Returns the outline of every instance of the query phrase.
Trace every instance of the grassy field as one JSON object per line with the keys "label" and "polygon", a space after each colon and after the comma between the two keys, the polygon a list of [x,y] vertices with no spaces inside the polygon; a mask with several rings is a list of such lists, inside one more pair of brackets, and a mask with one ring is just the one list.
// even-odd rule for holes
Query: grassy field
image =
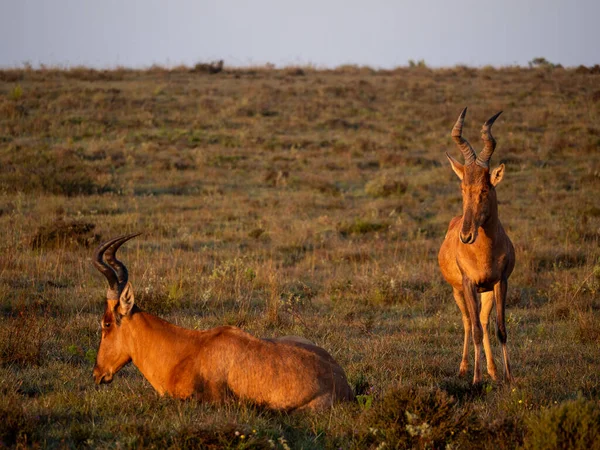
{"label": "grassy field", "polygon": [[[422,67],[382,71],[348,66],[329,71],[306,68],[226,70],[215,75],[183,68],[99,71],[84,69],[0,70],[0,447],[201,448],[600,448],[600,75],[581,70],[554,68],[457,68],[432,70]],[[234,402],[218,406],[158,397],[133,365],[125,368],[110,386],[95,387],[92,376],[107,282],[91,265],[91,252],[99,240],[134,231],[145,232],[119,252],[129,269],[139,307],[184,327],[203,329],[230,323],[262,338],[297,333],[328,349],[344,368],[360,402],[317,414],[281,414]],[[487,377],[479,390],[458,376],[463,334],[459,312],[437,266],[437,253],[450,219],[461,212],[460,188],[443,152],[459,157],[449,133],[462,107],[470,107],[463,135],[479,150],[481,124],[496,111],[505,110],[493,128],[498,144],[491,166],[504,162],[508,168],[498,191],[500,217],[516,248],[517,267],[509,281],[507,325],[515,385],[495,384]],[[497,364],[502,358],[494,333],[493,343]]]}

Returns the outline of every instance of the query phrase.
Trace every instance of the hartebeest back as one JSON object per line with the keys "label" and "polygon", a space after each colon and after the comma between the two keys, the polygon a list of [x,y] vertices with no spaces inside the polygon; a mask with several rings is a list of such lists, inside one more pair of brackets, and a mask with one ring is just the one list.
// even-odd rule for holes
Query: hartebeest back
{"label": "hartebeest back", "polygon": [[219,402],[230,396],[278,410],[320,409],[329,407],[338,402],[355,398],[343,370],[328,352],[303,338],[292,336],[273,339],[259,339],[235,327],[227,326],[201,331],[184,329],[143,311],[134,302],[134,295],[125,265],[115,257],[116,250],[125,242],[139,234],[132,234],[112,239],[102,244],[95,250],[93,261],[96,268],[105,275],[109,283],[106,306],[101,325],[102,335],[93,374],[97,384],[108,383],[123,366],[132,361],[160,395],[166,394],[180,398],[196,397],[208,401]]}
{"label": "hartebeest back", "polygon": [[[514,248],[499,220],[496,192],[495,188],[504,176],[504,163],[490,172],[489,162],[497,144],[490,130],[499,113],[490,118],[482,127],[483,150],[478,157],[470,144],[461,135],[467,107],[460,115],[452,131],[452,136],[465,158],[465,165],[446,154],[454,171],[461,181],[463,205],[463,215],[452,219],[438,256],[439,266],[444,277],[452,287],[455,300],[462,314],[464,329],[463,355],[459,373],[463,375],[467,372],[469,337],[472,333],[475,349],[474,376],[473,383],[481,383],[481,345],[483,340],[488,372],[493,379],[497,379],[496,367],[493,359],[487,326],[492,307],[495,301],[497,334],[502,346],[504,363],[504,372],[507,382],[512,380],[506,342],[505,309],[508,278],[513,270],[515,262]],[[479,303],[478,292],[482,296]]]}

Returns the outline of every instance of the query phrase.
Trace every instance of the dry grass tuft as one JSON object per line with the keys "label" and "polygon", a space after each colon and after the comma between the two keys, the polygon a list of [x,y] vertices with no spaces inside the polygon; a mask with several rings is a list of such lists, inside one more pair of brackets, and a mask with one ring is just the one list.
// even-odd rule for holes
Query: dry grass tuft
{"label": "dry grass tuft", "polygon": [[46,312],[42,318],[38,317],[34,308],[21,308],[17,313],[17,317],[7,317],[3,325],[0,329],[0,366],[7,366],[13,364],[25,366],[33,365],[38,366],[45,362],[45,355],[43,347],[51,333],[49,324],[50,320]]}
{"label": "dry grass tuft", "polygon": [[96,226],[94,223],[86,222],[78,220],[69,220],[65,221],[62,217],[49,224],[40,226],[30,241],[30,246],[33,250],[40,249],[48,249],[62,247],[81,247],[88,248],[98,243],[101,237],[93,232]]}

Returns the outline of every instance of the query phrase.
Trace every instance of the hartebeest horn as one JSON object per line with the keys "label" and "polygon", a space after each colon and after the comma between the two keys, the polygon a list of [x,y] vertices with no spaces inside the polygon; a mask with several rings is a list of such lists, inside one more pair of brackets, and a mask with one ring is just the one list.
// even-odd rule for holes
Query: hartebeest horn
{"label": "hartebeest horn", "polygon": [[485,122],[483,126],[481,131],[482,139],[484,142],[484,148],[481,152],[477,157],[476,162],[480,167],[489,168],[489,162],[492,155],[494,151],[496,146],[496,142],[491,132],[492,125],[502,112],[500,111]]}
{"label": "hartebeest horn", "polygon": [[467,140],[462,137],[462,130],[467,110],[466,106],[461,113],[459,117],[452,130],[451,136],[461,151],[464,157],[465,161],[465,165],[471,165],[475,160],[477,155]]}
{"label": "hartebeest horn", "polygon": [[112,267],[116,274],[118,281],[120,290],[127,284],[128,278],[128,274],[126,266],[122,262],[117,259],[115,255],[118,248],[122,245],[127,241],[135,237],[140,235],[142,233],[133,233],[135,234],[126,235],[119,238],[107,249],[104,256],[107,263]]}
{"label": "hartebeest horn", "polygon": [[117,292],[118,290],[118,280],[115,271],[103,261],[103,255],[107,248],[115,242],[119,238],[114,238],[99,245],[94,252],[93,259],[93,264],[107,279],[109,286],[107,298],[112,299],[118,298]]}
{"label": "hartebeest horn", "polygon": [[[117,300],[122,290],[128,282],[128,273],[124,264],[116,258],[115,254],[119,247],[129,240],[141,234],[142,233],[135,233],[114,238],[99,245],[94,253],[93,260],[94,265],[107,279],[109,284],[109,288],[107,292],[107,299],[112,300]],[[106,263],[103,259],[103,256],[106,260]]]}

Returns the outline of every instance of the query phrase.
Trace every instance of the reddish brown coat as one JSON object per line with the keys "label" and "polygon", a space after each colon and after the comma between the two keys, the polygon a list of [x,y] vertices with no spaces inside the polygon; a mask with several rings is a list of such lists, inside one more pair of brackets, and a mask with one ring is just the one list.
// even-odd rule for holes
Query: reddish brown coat
{"label": "reddish brown coat", "polygon": [[481,383],[481,346],[483,342],[489,374],[496,380],[497,373],[491,350],[487,327],[492,306],[496,305],[498,338],[502,344],[505,376],[508,381],[512,380],[506,344],[505,308],[508,279],[514,269],[515,261],[514,248],[498,217],[498,206],[495,188],[504,176],[504,164],[490,172],[489,160],[495,148],[496,143],[491,133],[491,127],[499,113],[485,123],[481,133],[485,144],[484,150],[478,157],[470,145],[462,136],[462,127],[466,111],[465,107],[451,133],[468,163],[463,165],[447,154],[452,168],[461,181],[463,204],[463,215],[452,218],[438,257],[439,265],[444,278],[452,287],[455,300],[462,314],[464,329],[463,355],[459,374],[464,375],[468,368],[468,352],[469,338],[472,337],[475,346],[474,383]]}
{"label": "reddish brown coat", "polygon": [[[303,338],[291,336],[273,339],[259,339],[235,327],[225,326],[203,331],[184,329],[143,311],[134,304],[133,287],[127,282],[126,271],[123,265],[123,277],[112,279],[110,273],[106,276],[111,284],[102,323],[102,336],[94,372],[95,383],[108,383],[123,366],[132,361],[159,394],[182,398],[193,397],[218,403],[229,397],[250,401],[272,409],[289,411],[307,409],[313,410],[330,407],[337,402],[352,400],[354,396],[343,370],[328,352]],[[102,263],[102,252],[107,251],[107,260],[121,264],[114,256],[116,249],[131,236],[125,236],[101,245],[96,253],[96,268]],[[112,298],[116,291],[119,299]],[[107,275],[106,266],[101,271]]]}

